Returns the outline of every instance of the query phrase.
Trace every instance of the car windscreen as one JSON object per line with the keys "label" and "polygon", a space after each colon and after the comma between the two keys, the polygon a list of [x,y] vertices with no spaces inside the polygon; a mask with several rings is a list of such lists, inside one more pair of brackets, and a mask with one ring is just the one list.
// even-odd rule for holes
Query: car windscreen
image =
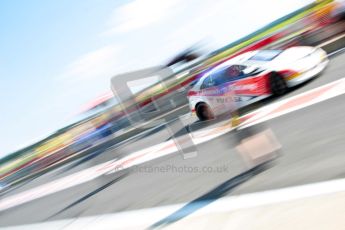
{"label": "car windscreen", "polygon": [[283,52],[282,50],[260,50],[262,51],[258,51],[255,55],[248,59],[248,60],[259,61],[271,61]]}

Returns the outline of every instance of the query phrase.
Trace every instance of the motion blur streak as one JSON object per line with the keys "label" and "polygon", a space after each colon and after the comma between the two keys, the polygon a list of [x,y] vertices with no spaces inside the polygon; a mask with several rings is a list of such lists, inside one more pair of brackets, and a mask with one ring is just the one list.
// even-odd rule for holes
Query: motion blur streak
{"label": "motion blur streak", "polygon": [[[133,1],[115,2],[116,12],[125,17],[121,25],[102,34],[100,43],[107,43],[114,34],[118,42],[125,41],[134,45],[126,47],[110,44],[73,62],[64,78],[77,74],[84,78],[82,84],[90,83],[91,75],[106,77],[109,91],[82,106],[73,122],[48,136],[0,159],[0,227],[19,229],[153,229],[157,228],[176,229],[343,229],[344,224],[345,164],[344,120],[345,80],[344,76],[345,50],[345,0],[328,0],[306,1],[287,14],[283,15],[261,28],[258,17],[258,28],[240,39],[224,36],[228,34],[241,34],[240,28],[255,28],[255,15],[269,18],[277,12],[252,7],[269,2],[244,1],[235,3],[234,10],[243,5],[243,10],[229,20],[218,24],[210,19],[226,4],[208,1],[192,5],[195,10],[207,6],[213,7],[210,14],[206,13],[192,21],[195,12],[189,9],[190,21],[178,17],[165,24],[166,12],[175,11],[182,15],[186,1]],[[192,38],[205,39],[192,28],[199,23],[209,23],[218,30],[224,31],[219,39],[228,42],[226,46],[206,51],[209,46]],[[166,32],[183,21],[191,30],[177,30],[173,41],[164,43]],[[160,51],[168,51],[169,58],[160,60],[154,67],[144,66],[151,60],[158,60]],[[114,60],[114,53],[128,62],[130,72],[122,73],[125,63]],[[90,90],[84,96],[76,84],[72,94],[92,98]],[[97,9],[80,5],[90,18]],[[172,47],[183,47],[191,39],[194,45],[181,51]],[[160,38],[156,45],[145,34]],[[19,135],[26,130],[21,127],[13,127]],[[61,19],[68,16],[57,7]],[[165,25],[159,30],[157,20]],[[20,59],[23,53],[12,52]],[[25,117],[24,110],[16,116]],[[56,96],[66,96],[68,92],[63,92]],[[135,35],[140,31],[144,37]],[[66,47],[66,62],[69,59]],[[139,56],[143,51],[145,59]],[[93,68],[95,63],[101,68]],[[46,19],[38,17],[40,22]],[[47,41],[41,43],[54,44]]]}

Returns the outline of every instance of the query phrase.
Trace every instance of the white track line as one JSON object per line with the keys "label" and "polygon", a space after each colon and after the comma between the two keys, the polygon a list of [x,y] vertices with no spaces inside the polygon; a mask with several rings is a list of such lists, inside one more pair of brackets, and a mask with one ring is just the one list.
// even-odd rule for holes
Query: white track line
{"label": "white track line", "polygon": [[[255,125],[257,124],[292,112],[326,100],[343,94],[345,93],[345,77],[335,81],[319,87],[313,89],[303,93],[290,97],[274,103],[263,107],[251,113],[257,113],[258,115],[251,118],[241,124],[241,128],[244,128]],[[295,106],[290,109],[287,109],[281,112],[266,116],[262,116],[261,114],[267,115],[276,108],[295,99],[300,98],[306,95],[317,91],[323,88],[330,87],[332,86],[332,89],[327,91],[328,92],[323,94],[311,100],[307,103],[304,103],[299,106]]]}
{"label": "white track line", "polygon": [[[254,193],[220,198],[199,209],[196,208],[195,212],[185,217],[190,218],[220,212],[229,212],[274,204],[279,204],[283,202],[288,202],[301,199],[315,197],[323,195],[330,195],[345,191],[345,179],[335,180],[286,188]],[[8,228],[9,230],[20,229],[85,229],[83,230],[92,229],[145,229],[151,226],[158,221],[163,219],[184,207],[187,203],[132,211],[109,214],[71,219],[67,219],[56,221],[27,225],[17,226]]]}
{"label": "white track line", "polygon": [[341,34],[338,36],[334,38],[324,42],[323,43],[316,46],[317,47],[321,48],[331,43],[335,43],[334,42],[345,37],[345,33]]}
{"label": "white track line", "polygon": [[328,181],[291,187],[286,188],[255,193],[228,197],[218,200],[206,207],[202,209],[195,213],[195,215],[201,215],[206,213],[215,212],[231,211],[259,206],[272,204],[307,198],[317,196],[331,194],[345,191],[345,179],[337,179]]}
{"label": "white track line", "polygon": [[335,55],[344,51],[345,51],[345,47],[343,48],[342,48],[327,55],[329,57]]}

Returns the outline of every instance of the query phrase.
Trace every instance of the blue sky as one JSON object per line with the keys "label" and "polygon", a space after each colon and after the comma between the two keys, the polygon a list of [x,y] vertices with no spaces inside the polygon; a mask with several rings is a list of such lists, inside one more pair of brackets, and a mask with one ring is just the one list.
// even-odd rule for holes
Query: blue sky
{"label": "blue sky", "polygon": [[104,92],[110,90],[110,77],[118,73],[161,64],[179,51],[184,49],[197,42],[203,41],[208,50],[218,48],[246,35],[276,19],[313,1],[310,0],[287,0],[283,1],[267,0],[188,0],[134,0],[130,1],[92,0],[57,0],[53,1],[37,0],[10,0],[0,2],[0,27],[1,31],[0,42],[0,157],[45,136],[68,123],[83,105]]}

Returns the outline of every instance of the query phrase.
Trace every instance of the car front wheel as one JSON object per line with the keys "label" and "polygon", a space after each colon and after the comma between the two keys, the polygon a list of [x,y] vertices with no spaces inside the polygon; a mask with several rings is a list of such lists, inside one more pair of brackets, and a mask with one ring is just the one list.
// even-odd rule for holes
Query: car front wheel
{"label": "car front wheel", "polygon": [[201,121],[213,119],[214,117],[213,113],[208,105],[204,103],[200,103],[202,104],[197,105],[196,110],[196,114],[200,121],[201,119]]}
{"label": "car front wheel", "polygon": [[273,72],[272,74],[271,72],[269,79],[270,87],[272,94],[278,96],[282,95],[286,93],[288,89],[288,87],[284,78],[284,77],[279,74],[275,72]]}

